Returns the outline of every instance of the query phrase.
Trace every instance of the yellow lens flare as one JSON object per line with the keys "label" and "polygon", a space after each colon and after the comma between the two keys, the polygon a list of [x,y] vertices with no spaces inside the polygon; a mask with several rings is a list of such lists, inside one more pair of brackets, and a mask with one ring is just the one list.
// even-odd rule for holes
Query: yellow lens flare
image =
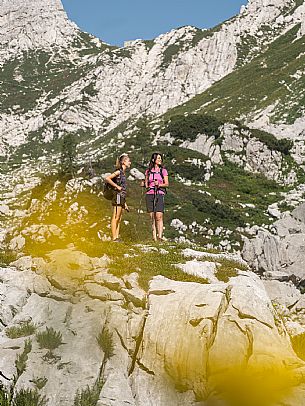
{"label": "yellow lens flare", "polygon": [[294,392],[298,390],[298,380],[296,375],[290,370],[285,367],[275,367],[258,364],[249,368],[241,368],[237,366],[210,378],[208,386],[210,386],[211,394],[207,405],[212,406],[216,405],[218,401],[223,400],[227,406],[276,406],[290,397],[294,396]]}

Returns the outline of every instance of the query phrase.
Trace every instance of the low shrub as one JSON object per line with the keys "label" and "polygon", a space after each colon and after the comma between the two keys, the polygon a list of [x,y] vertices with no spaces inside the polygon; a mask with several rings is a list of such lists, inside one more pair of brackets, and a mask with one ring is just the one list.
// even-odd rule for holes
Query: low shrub
{"label": "low shrub", "polygon": [[289,154],[291,149],[293,146],[293,141],[288,139],[282,138],[284,139],[278,139],[273,135],[264,131],[257,129],[251,129],[251,132],[252,136],[258,139],[263,143],[266,144],[269,149],[278,151],[279,152],[285,155]]}
{"label": "low shrub", "polygon": [[109,332],[108,328],[103,328],[103,329],[99,334],[97,337],[97,341],[104,354],[105,359],[108,359],[114,355],[114,351],[113,334]]}
{"label": "low shrub", "polygon": [[11,397],[9,391],[5,388],[1,382],[0,383],[0,405],[3,406],[10,406],[11,403],[10,400]]}
{"label": "low shrub", "polygon": [[213,116],[198,114],[190,114],[186,116],[182,115],[173,116],[169,122],[167,122],[166,127],[162,131],[163,135],[170,132],[171,136],[179,140],[195,140],[198,134],[205,134],[209,136],[213,136],[217,139],[220,135],[220,130],[219,128],[223,123],[214,117]]}
{"label": "low shrub", "polygon": [[11,406],[44,406],[47,404],[47,400],[45,396],[40,395],[37,389],[22,389],[18,392],[17,392],[11,404]]}
{"label": "low shrub", "polygon": [[13,326],[6,329],[6,334],[9,338],[13,339],[32,335],[36,330],[36,326],[32,322],[28,321],[20,323],[21,324],[17,326]]}
{"label": "low shrub", "polygon": [[74,401],[74,406],[96,406],[99,399],[99,397],[101,390],[103,386],[103,382],[99,380],[98,379],[92,387],[87,386],[84,390],[78,391],[77,392]]}
{"label": "low shrub", "polygon": [[62,339],[62,333],[58,332],[51,327],[51,328],[46,327],[46,331],[39,332],[36,334],[36,338],[39,344],[40,348],[45,348],[50,350],[51,351],[63,344]]}
{"label": "low shrub", "polygon": [[31,352],[32,348],[32,343],[29,339],[25,341],[25,344],[23,352],[17,355],[15,363],[16,368],[17,372],[17,378],[25,371],[26,367],[26,363],[28,359],[28,354]]}

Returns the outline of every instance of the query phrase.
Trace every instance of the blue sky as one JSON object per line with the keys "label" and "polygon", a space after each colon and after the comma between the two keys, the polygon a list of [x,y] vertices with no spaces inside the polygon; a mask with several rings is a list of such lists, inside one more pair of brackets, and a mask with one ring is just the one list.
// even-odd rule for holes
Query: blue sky
{"label": "blue sky", "polygon": [[247,3],[247,0],[148,0],[114,0],[110,1],[96,0],[61,0],[70,19],[75,22],[83,30],[88,32],[113,45],[123,45],[124,41],[138,38],[147,39],[151,39],[174,28],[180,27],[186,25],[192,25],[201,28],[210,28],[238,13],[241,5]]}

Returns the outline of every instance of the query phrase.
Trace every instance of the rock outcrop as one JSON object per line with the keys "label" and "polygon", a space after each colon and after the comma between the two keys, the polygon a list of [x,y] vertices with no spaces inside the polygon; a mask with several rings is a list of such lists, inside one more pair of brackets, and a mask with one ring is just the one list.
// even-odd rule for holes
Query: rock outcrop
{"label": "rock outcrop", "polygon": [[269,278],[288,281],[290,280],[298,286],[304,288],[305,284],[305,270],[304,266],[305,260],[305,204],[302,204],[290,213],[284,213],[281,218],[274,223],[271,231],[262,229],[258,229],[256,237],[252,239],[246,239],[243,250],[243,257],[253,269]]}
{"label": "rock outcrop", "polygon": [[[0,274],[1,307],[0,316],[0,379],[7,388],[15,379],[14,388],[15,392],[22,388],[34,388],[39,378],[46,383],[39,392],[47,398],[49,406],[72,406],[76,392],[101,382],[98,406],[110,406],[127,404],[136,406],[183,405],[231,404],[232,398],[243,405],[246,398],[250,405],[267,404],[305,405],[304,398],[305,382],[304,378],[305,364],[293,351],[284,325],[278,316],[259,277],[250,272],[241,271],[227,283],[215,281],[210,284],[173,281],[157,275],[151,282],[149,288],[140,301],[134,299],[141,293],[136,276],[117,278],[107,272],[105,259],[78,258],[76,253],[64,258],[65,264],[61,265],[63,252],[56,252],[50,264],[36,261],[36,272],[11,268],[1,269]],[[29,322],[40,333],[51,328],[62,335],[62,343],[50,352],[41,345],[33,332],[27,337],[12,338],[10,328],[22,325]],[[25,338],[32,340],[26,359],[26,368],[21,371],[16,368],[15,358],[25,352]],[[64,286],[56,281],[54,275],[66,276]],[[258,382],[255,377],[258,372],[261,378]],[[242,385],[233,384],[241,381]]]}
{"label": "rock outcrop", "polygon": [[1,0],[0,5],[0,64],[4,64],[4,61],[21,53],[36,49],[41,49],[50,50],[54,47],[63,48],[68,48],[78,32],[76,25],[69,21],[60,0],[39,1],[35,0],[20,1],[16,0]]}

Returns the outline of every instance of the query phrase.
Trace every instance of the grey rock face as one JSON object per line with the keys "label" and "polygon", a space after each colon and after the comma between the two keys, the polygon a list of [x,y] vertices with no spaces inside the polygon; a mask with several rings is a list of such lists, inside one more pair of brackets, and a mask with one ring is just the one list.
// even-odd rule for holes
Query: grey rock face
{"label": "grey rock face", "polygon": [[298,286],[305,286],[305,224],[304,220],[305,214],[305,204],[302,204],[290,214],[286,214],[280,219],[273,224],[272,232],[265,230],[260,230],[254,239],[246,239],[243,250],[243,257],[256,271],[264,274],[268,277],[275,277],[283,278],[283,274],[286,274],[287,278],[292,281]]}
{"label": "grey rock face", "polygon": [[[98,406],[132,405],[136,406],[195,405],[201,400],[226,404],[226,399],[221,392],[223,381],[233,375],[241,378],[245,373],[251,381],[245,381],[248,391],[248,398],[261,391],[259,385],[252,391],[251,384],[252,374],[273,374],[276,381],[286,374],[285,364],[294,383],[284,404],[295,406],[294,399],[302,399],[296,404],[305,406],[302,395],[305,364],[293,352],[285,327],[277,317],[263,284],[256,275],[250,272],[242,272],[227,283],[202,284],[173,281],[160,276],[153,278],[145,298],[141,298],[136,274],[121,278],[114,277],[101,268],[98,273],[93,273],[85,265],[82,271],[85,283],[79,283],[78,290],[71,294],[58,290],[43,276],[30,271],[20,271],[9,268],[0,270],[0,362],[1,380],[6,385],[13,381],[16,370],[15,362],[17,355],[23,352],[26,338],[32,340],[32,348],[27,357],[25,370],[17,377],[15,391],[23,387],[34,388],[34,379],[46,377],[46,384],[39,392],[47,397],[47,406],[73,406],[76,392],[92,386],[98,380],[105,381],[99,396]],[[51,327],[62,334],[62,343],[47,356],[47,349],[41,348],[34,334],[28,337],[9,338],[8,328],[26,321],[34,323],[39,333]],[[140,307],[135,299],[142,302]],[[291,299],[297,294],[292,292]],[[277,402],[285,399],[278,397]]]}
{"label": "grey rock face", "polygon": [[77,26],[69,21],[60,0],[50,0],[46,1],[40,0],[28,0],[24,1],[12,0],[1,0],[0,5],[0,65],[6,59],[21,52],[39,48],[45,49],[49,49],[55,46],[62,47],[67,47],[78,31]]}

